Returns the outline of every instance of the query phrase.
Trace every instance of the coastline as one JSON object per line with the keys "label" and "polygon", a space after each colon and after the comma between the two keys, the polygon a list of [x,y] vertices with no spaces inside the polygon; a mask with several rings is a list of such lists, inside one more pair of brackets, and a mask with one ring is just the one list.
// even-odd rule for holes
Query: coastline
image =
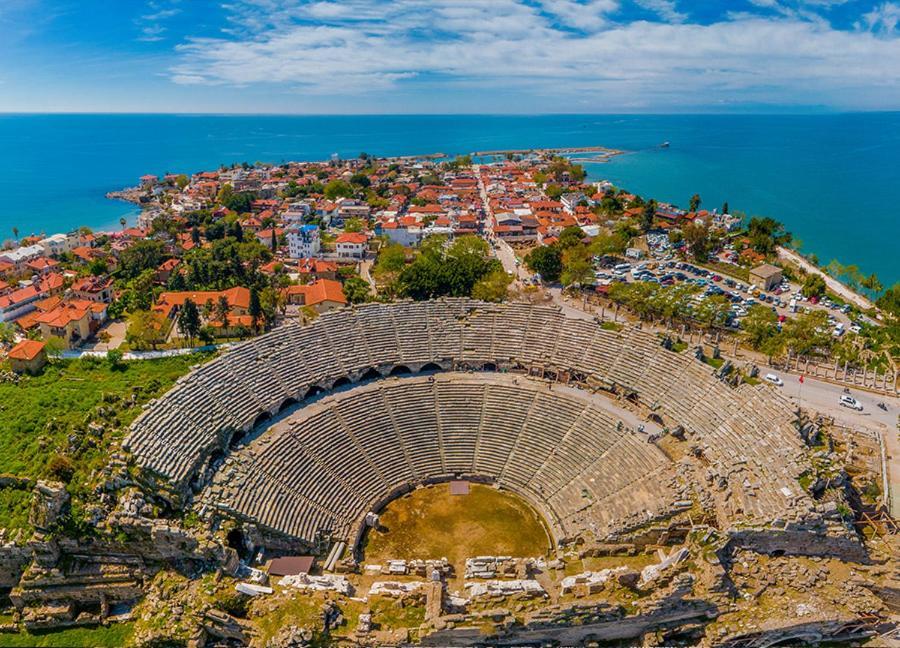
{"label": "coastline", "polygon": [[817,274],[823,278],[826,284],[827,288],[842,298],[865,310],[869,310],[875,308],[875,304],[869,299],[858,293],[830,275],[820,269],[796,252],[778,245],[776,249],[779,260],[785,260],[794,263],[810,273]]}

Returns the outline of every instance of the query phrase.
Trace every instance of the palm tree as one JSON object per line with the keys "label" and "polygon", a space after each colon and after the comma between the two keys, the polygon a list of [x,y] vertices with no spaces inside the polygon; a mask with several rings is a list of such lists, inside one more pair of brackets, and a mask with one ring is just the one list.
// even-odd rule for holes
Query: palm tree
{"label": "palm tree", "polygon": [[12,231],[14,235],[14,239],[17,241],[18,241],[19,231],[18,227],[14,226],[12,229]]}
{"label": "palm tree", "polygon": [[125,229],[127,222],[126,218],[125,217],[121,217],[119,220],[119,222],[123,230]]}

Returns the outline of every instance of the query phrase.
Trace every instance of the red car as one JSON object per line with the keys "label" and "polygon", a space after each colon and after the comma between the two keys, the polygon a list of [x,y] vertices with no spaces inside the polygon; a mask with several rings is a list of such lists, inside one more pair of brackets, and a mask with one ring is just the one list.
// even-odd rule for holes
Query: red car
{"label": "red car", "polygon": [[778,316],[778,321],[781,323],[783,323],[787,318],[784,314]]}
{"label": "red car", "polygon": [[722,281],[722,277],[721,276],[716,274],[712,276],[712,280],[717,282]]}

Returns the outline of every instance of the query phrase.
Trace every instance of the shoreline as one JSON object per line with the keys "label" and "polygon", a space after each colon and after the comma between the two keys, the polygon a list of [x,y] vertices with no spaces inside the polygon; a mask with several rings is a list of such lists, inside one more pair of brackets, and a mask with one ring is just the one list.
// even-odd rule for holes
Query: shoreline
{"label": "shoreline", "polygon": [[827,288],[842,298],[865,310],[876,308],[876,305],[870,300],[820,269],[795,251],[781,246],[777,246],[776,250],[779,260],[785,260],[794,263],[810,273],[816,274],[820,276],[824,279]]}

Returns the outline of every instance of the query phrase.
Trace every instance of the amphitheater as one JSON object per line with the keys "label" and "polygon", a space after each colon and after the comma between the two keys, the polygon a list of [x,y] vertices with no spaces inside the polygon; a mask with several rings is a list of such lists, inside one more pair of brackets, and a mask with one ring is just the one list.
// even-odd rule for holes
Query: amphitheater
{"label": "amphitheater", "polygon": [[[177,507],[192,505],[313,547],[324,540],[357,544],[366,514],[419,484],[463,478],[488,482],[522,496],[546,517],[558,544],[581,538],[610,542],[643,525],[691,509],[713,516],[719,529],[750,530],[821,538],[828,533],[817,505],[798,483],[807,465],[795,413],[787,401],[763,386],[730,386],[690,353],[669,351],[660,337],[637,329],[606,330],[593,320],[568,317],[555,307],[523,303],[491,304],[462,299],[366,305],[325,314],[308,326],[289,325],[239,345],[212,362],[194,369],[136,420],[124,444],[143,473]],[[673,430],[688,441],[689,453],[671,457],[655,441]],[[657,434],[641,431],[616,403],[626,405],[654,424]]]}

